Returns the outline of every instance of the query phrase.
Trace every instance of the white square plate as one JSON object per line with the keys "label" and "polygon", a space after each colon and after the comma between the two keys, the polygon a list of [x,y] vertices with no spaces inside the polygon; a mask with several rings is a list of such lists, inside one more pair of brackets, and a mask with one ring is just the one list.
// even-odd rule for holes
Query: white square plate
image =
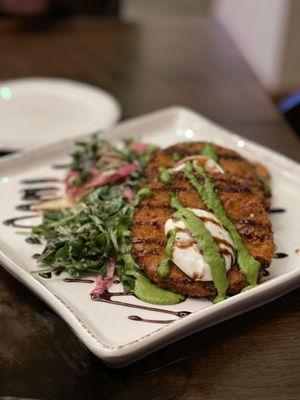
{"label": "white square plate", "polygon": [[[165,314],[141,310],[132,310],[126,307],[90,301],[89,293],[94,284],[75,283],[70,285],[63,281],[64,275],[48,279],[33,275],[29,272],[37,268],[36,262],[32,257],[33,253],[41,252],[42,246],[25,243],[24,236],[16,234],[17,229],[1,223],[8,218],[27,214],[23,211],[17,211],[15,207],[20,203],[20,190],[27,188],[21,183],[22,179],[47,177],[64,178],[65,170],[53,169],[53,165],[69,161],[68,155],[72,150],[74,141],[66,141],[4,159],[0,162],[1,173],[0,182],[1,193],[0,200],[0,259],[3,266],[12,274],[31,289],[61,316],[90,350],[107,364],[113,367],[120,367],[130,363],[176,340],[272,300],[297,287],[300,282],[300,253],[295,250],[300,247],[300,207],[300,165],[278,154],[229,132],[191,111],[180,107],[174,107],[122,123],[110,131],[103,133],[102,137],[112,141],[117,141],[123,137],[135,136],[147,142],[157,144],[164,147],[184,140],[208,140],[236,150],[251,160],[261,161],[269,168],[272,176],[273,196],[273,207],[284,207],[287,212],[280,214],[271,214],[277,250],[289,254],[287,258],[273,260],[270,270],[270,276],[257,287],[215,305],[204,299],[188,299],[180,304],[163,308],[176,311],[191,311],[191,314],[183,318],[172,317],[174,322],[167,324],[155,324],[129,320],[128,315],[136,314],[144,318],[165,319]],[[26,224],[38,223],[39,218],[21,221]],[[128,298],[130,303],[145,304],[136,299]],[[112,291],[118,290],[118,285],[114,284]]]}

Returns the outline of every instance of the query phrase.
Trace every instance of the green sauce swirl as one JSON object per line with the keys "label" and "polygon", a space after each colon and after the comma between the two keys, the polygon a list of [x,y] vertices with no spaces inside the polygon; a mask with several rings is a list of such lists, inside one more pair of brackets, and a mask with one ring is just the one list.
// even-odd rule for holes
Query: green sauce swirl
{"label": "green sauce swirl", "polygon": [[164,258],[159,262],[158,269],[157,271],[160,276],[164,278],[168,277],[169,273],[169,262],[171,261],[176,235],[176,229],[172,229],[169,233],[169,238],[166,245],[165,252],[166,258]]}
{"label": "green sauce swirl", "polygon": [[186,176],[202,198],[208,208],[213,212],[216,217],[222,224],[229,233],[237,250],[237,258],[240,270],[244,275],[250,285],[256,285],[257,281],[258,272],[260,268],[260,263],[252,257],[249,253],[242,240],[242,239],[235,226],[227,216],[220,200],[214,189],[213,183],[203,168],[195,165],[195,171],[199,173],[204,179],[204,183],[201,183],[192,172],[192,165],[189,163],[184,166],[184,172]]}

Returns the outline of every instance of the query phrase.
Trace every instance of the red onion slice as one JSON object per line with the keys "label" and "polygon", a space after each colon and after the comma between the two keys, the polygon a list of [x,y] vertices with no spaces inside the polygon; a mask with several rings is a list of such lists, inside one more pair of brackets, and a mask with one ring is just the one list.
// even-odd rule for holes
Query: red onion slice
{"label": "red onion slice", "polygon": [[93,188],[102,186],[113,183],[121,179],[125,178],[129,176],[134,172],[138,170],[138,165],[136,164],[129,164],[125,166],[116,171],[111,174],[101,175],[101,176],[94,179],[93,179],[85,185],[85,188],[90,189],[88,188]]}
{"label": "red onion slice", "polygon": [[99,275],[96,279],[96,285],[95,287],[90,293],[91,298],[94,299],[98,298],[110,287],[113,282],[113,278],[116,265],[114,257],[110,257],[108,261],[108,264],[107,273],[104,279],[100,276]]}
{"label": "red onion slice", "polygon": [[129,147],[129,149],[138,154],[142,154],[143,153],[147,150],[150,145],[145,143],[136,141],[137,142],[132,142]]}
{"label": "red onion slice", "polygon": [[123,196],[124,200],[130,203],[134,198],[135,197],[135,193],[134,192],[130,186],[126,186],[124,189]]}

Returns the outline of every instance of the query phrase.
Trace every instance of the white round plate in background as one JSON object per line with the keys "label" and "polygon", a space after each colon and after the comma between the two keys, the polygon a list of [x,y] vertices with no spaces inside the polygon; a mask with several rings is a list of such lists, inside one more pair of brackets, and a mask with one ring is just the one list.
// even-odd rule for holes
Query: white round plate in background
{"label": "white round plate in background", "polygon": [[14,150],[19,149],[26,149],[47,144],[81,134],[93,132],[110,128],[119,120],[121,113],[120,106],[116,99],[108,93],[96,87],[78,82],[63,79],[49,78],[27,78],[0,82],[0,149]]}

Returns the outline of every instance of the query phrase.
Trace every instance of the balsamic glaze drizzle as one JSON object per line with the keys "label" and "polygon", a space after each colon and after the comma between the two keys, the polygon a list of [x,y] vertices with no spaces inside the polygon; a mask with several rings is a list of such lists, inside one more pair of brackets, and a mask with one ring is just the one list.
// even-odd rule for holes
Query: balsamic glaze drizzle
{"label": "balsamic glaze drizzle", "polygon": [[269,211],[271,213],[282,213],[286,212],[286,209],[282,208],[274,208]]}
{"label": "balsamic glaze drizzle", "polygon": [[288,255],[288,254],[281,252],[276,252],[275,254],[274,252],[273,258],[278,259],[284,258],[289,256]]}
{"label": "balsamic glaze drizzle", "polygon": [[51,178],[39,178],[29,179],[25,179],[21,181],[21,184],[27,185],[28,184],[32,184],[47,183],[62,182],[62,180],[57,178],[53,178],[55,177]]}
{"label": "balsamic glaze drizzle", "polygon": [[37,237],[27,237],[25,240],[27,243],[37,245],[41,244],[41,242],[39,238]]}
{"label": "balsamic glaze drizzle", "polygon": [[71,164],[65,164],[61,163],[63,164],[56,164],[52,165],[52,168],[55,169],[65,169],[71,166],[69,165]]}
{"label": "balsamic glaze drizzle", "polygon": [[8,219],[4,221],[3,222],[4,225],[11,226],[18,228],[25,228],[30,229],[34,227],[34,225],[21,225],[17,223],[16,222],[16,221],[29,219],[38,217],[41,215],[37,214],[31,214],[33,215],[22,216]]}
{"label": "balsamic glaze drizzle", "polygon": [[136,315],[131,315],[127,317],[129,318],[128,319],[135,321],[144,322],[153,323],[168,324],[175,321],[176,320],[165,320],[147,319],[143,318]]}
{"label": "balsamic glaze drizzle", "polygon": [[58,188],[53,186],[49,186],[47,187],[42,187],[23,189],[21,190],[22,196],[22,200],[40,200],[45,199],[45,196],[54,195],[56,195],[58,190],[61,190]]}
{"label": "balsamic glaze drizzle", "polygon": [[63,281],[69,283],[77,282],[80,283],[94,283],[95,281],[91,279],[75,278],[64,278]]}
{"label": "balsamic glaze drizzle", "polygon": [[29,203],[25,204],[21,204],[16,206],[15,209],[19,210],[20,211],[30,211],[32,206],[35,204],[33,203]]}
{"label": "balsamic glaze drizzle", "polygon": [[48,273],[39,273],[39,276],[44,277],[42,278],[50,279],[52,276],[51,272],[46,272]]}
{"label": "balsamic glaze drizzle", "polygon": [[134,296],[134,294],[133,293],[123,292],[111,292],[105,291],[100,297],[92,298],[93,301],[98,301],[117,305],[144,310],[158,312],[178,316],[176,317],[182,318],[190,314],[192,313],[188,311],[174,311],[157,308],[128,303],[115,300],[111,300],[112,297],[117,296]]}
{"label": "balsamic glaze drizzle", "polygon": [[32,255],[33,260],[34,259],[38,259],[41,255],[40,253],[36,253]]}

